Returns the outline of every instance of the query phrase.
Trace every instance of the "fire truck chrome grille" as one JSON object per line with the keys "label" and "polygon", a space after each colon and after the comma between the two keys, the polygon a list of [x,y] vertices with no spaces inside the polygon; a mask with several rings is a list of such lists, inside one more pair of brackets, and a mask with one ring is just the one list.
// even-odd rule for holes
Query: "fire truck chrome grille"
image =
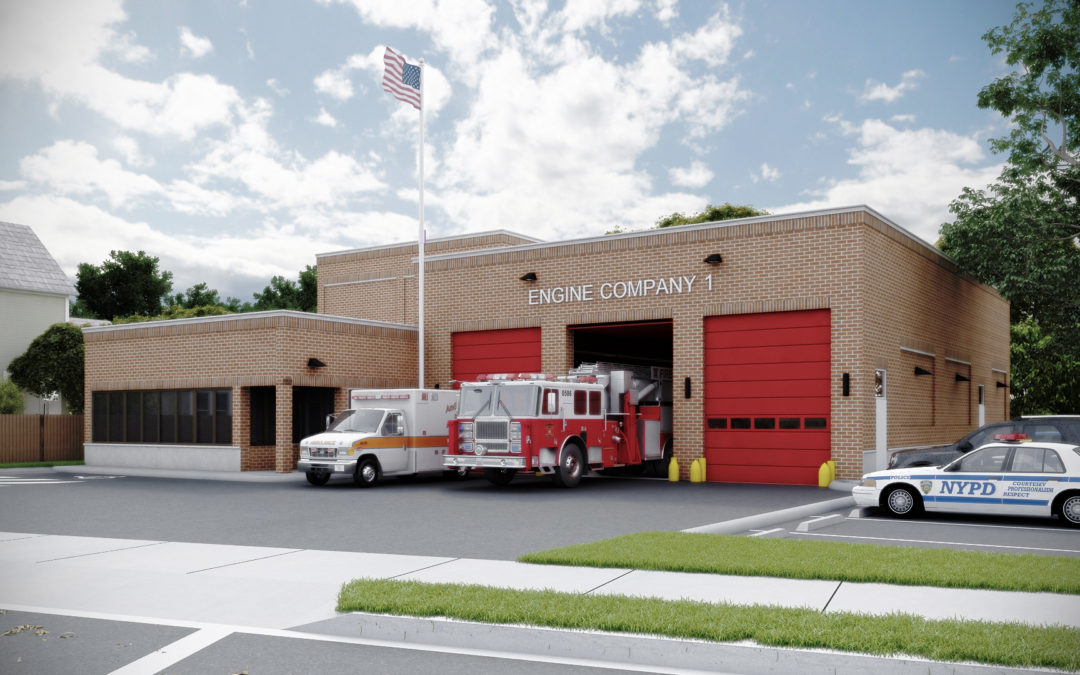
{"label": "fire truck chrome grille", "polygon": [[489,451],[494,451],[503,452],[507,451],[508,447],[508,443],[504,442],[496,441],[483,441],[482,445]]}
{"label": "fire truck chrome grille", "polygon": [[[508,428],[508,422],[504,421],[476,421],[475,436],[476,439],[507,439],[509,435]],[[491,443],[487,443],[488,447],[493,447]]]}

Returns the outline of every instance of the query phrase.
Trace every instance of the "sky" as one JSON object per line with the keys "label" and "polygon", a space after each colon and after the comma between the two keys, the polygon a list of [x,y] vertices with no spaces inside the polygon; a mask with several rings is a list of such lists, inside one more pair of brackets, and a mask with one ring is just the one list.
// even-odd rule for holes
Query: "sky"
{"label": "sky", "polygon": [[178,292],[202,281],[226,295],[248,300],[276,274],[293,279],[321,253],[414,240],[418,232],[418,156],[420,113],[381,90],[385,47],[424,67],[424,221],[429,238],[503,229],[551,241],[650,227],[662,216],[728,202],[784,213],[865,204],[932,244],[962,187],[983,188],[999,175],[1004,158],[991,152],[987,140],[1006,134],[1009,121],[975,105],[979,89],[1008,72],[1003,56],[991,54],[981,35],[1012,20],[1015,3],[995,0],[747,0],[741,3],[692,0],[240,0],[140,2],[117,0],[0,0],[0,219],[30,226],[73,280],[79,263],[102,264],[113,250],[142,250],[159,258]]}

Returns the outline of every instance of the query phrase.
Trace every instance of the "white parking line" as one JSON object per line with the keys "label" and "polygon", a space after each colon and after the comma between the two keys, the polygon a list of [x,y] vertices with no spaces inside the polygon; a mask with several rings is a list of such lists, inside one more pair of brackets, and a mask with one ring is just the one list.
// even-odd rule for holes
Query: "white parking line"
{"label": "white parking line", "polygon": [[233,630],[218,628],[204,628],[188,635],[122,667],[111,672],[111,675],[142,675],[159,672],[188,657],[233,634]]}
{"label": "white parking line", "polygon": [[1058,553],[1073,553],[1080,554],[1080,550],[1045,548],[1026,546],[1013,546],[990,544],[982,544],[963,542],[956,542],[933,540],[925,540],[861,536],[849,535],[823,534],[812,532],[793,532],[792,534],[807,536],[825,537],[847,539],[926,544],[932,544],[989,548],[1013,549],[1020,550],[1053,552]]}
{"label": "white parking line", "polygon": [[773,528],[773,529],[761,531],[757,531],[753,534],[749,535],[754,537],[763,536],[774,533],[784,531],[784,528]]}
{"label": "white parking line", "polygon": [[857,520],[860,522],[886,522],[896,524],[916,524],[921,527],[925,525],[936,526],[949,526],[983,528],[1014,529],[1021,529],[1027,531],[1046,531],[1057,532],[1065,534],[1072,534],[1073,532],[1064,528],[1040,527],[1020,525],[983,524],[926,520],[906,521],[901,521],[889,518],[851,518],[849,517],[845,519]]}

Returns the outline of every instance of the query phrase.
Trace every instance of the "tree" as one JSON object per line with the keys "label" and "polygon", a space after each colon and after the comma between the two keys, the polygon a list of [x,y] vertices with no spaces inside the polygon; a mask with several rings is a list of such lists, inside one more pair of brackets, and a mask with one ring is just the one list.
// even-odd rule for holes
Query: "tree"
{"label": "tree", "polygon": [[22,413],[24,409],[24,402],[22,393],[16,384],[8,379],[0,379],[0,414],[13,414],[17,415]]}
{"label": "tree", "polygon": [[313,312],[317,311],[317,268],[310,265],[300,272],[298,282],[293,282],[281,276],[272,277],[270,285],[266,286],[262,292],[253,295],[255,301],[251,307],[252,311],[262,311],[276,309],[286,309]]}
{"label": "tree", "polygon": [[703,211],[690,216],[686,216],[680,212],[675,212],[658,220],[654,228],[663,228],[675,226],[758,216],[769,215],[767,211],[757,209],[749,205],[736,205],[726,202],[718,207],[709,203]]}
{"label": "tree", "polygon": [[158,270],[159,258],[148,256],[145,252],[111,251],[110,258],[99,267],[85,262],[78,265],[76,288],[79,295],[78,301],[97,319],[110,319],[138,314],[147,315],[156,315],[162,310],[162,300],[172,288],[172,273]]}
{"label": "tree", "polygon": [[26,352],[12,360],[8,368],[13,382],[20,388],[32,395],[44,398],[58,392],[72,413],[81,414],[83,407],[84,371],[84,352],[83,335],[81,329],[69,323],[58,323],[51,326],[42,334],[32,341]]}
{"label": "tree", "polygon": [[1009,160],[997,182],[985,190],[966,189],[949,207],[956,220],[943,225],[939,247],[954,259],[961,270],[994,287],[1011,303],[1012,412],[1019,414],[1072,412],[1080,409],[1080,244],[1080,160],[1080,3],[1075,0],[1049,0],[1035,13],[1031,4],[1021,3],[1011,25],[993,29],[983,36],[993,53],[1003,53],[1016,70],[983,88],[978,95],[978,107],[997,110],[1014,121],[1010,135],[990,141],[996,152],[1009,152]]}

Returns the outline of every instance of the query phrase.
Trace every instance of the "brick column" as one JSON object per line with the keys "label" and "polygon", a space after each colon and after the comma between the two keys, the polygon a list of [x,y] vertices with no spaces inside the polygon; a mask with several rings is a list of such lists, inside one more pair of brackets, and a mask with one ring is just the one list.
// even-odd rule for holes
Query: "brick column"
{"label": "brick column", "polygon": [[295,467],[292,437],[292,402],[293,396],[291,378],[284,378],[276,386],[276,433],[275,470],[279,473],[290,473]]}
{"label": "brick column", "polygon": [[[699,313],[677,312],[673,319],[673,381],[672,386],[673,408],[673,453],[679,464],[680,480],[689,480],[691,462],[704,455],[703,440],[704,381],[703,360],[703,320]],[[691,379],[691,398],[685,398],[685,378]]]}

